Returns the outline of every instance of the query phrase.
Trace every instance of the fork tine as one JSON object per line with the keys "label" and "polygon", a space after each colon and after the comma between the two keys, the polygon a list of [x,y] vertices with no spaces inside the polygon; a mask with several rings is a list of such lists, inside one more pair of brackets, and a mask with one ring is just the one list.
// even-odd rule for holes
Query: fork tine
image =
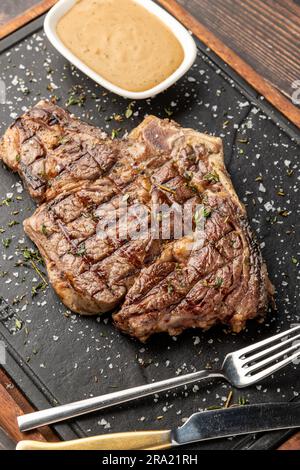
{"label": "fork tine", "polygon": [[267,365],[296,350],[300,355],[300,343],[298,343],[287,348],[274,355],[263,360],[245,369],[246,375],[249,373],[258,369],[260,369],[266,365]]}
{"label": "fork tine", "polygon": [[239,350],[232,354],[235,354],[233,355],[239,354],[239,358],[240,357],[250,352],[256,351],[258,349],[262,347],[270,344],[281,339],[282,338],[295,332],[296,331],[300,330],[300,325],[297,325],[289,330],[271,337],[259,342],[252,345]]}
{"label": "fork tine", "polygon": [[[277,350],[283,347],[288,345],[290,343],[296,341],[300,339],[300,332],[297,336],[292,336],[286,340],[278,343],[271,347],[261,351],[259,353],[252,355],[248,356],[247,358],[242,361],[244,362],[243,366],[247,365],[248,363],[264,357]],[[300,349],[300,344],[299,347]]]}
{"label": "fork tine", "polygon": [[249,377],[247,377],[247,385],[253,384],[273,374],[279,370],[292,362],[298,358],[300,358],[300,350],[299,350],[291,356],[287,358],[286,358],[270,367]]}

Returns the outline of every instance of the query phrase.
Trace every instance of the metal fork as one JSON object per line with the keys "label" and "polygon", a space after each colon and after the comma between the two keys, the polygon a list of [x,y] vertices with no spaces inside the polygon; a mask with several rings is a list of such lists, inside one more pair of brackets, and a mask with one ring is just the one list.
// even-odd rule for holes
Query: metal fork
{"label": "metal fork", "polygon": [[215,378],[221,378],[227,380],[233,387],[243,388],[254,384],[269,376],[285,366],[300,358],[300,324],[289,330],[227,355],[220,370],[203,370],[169,379],[116,392],[97,397],[87,399],[45,410],[32,413],[18,417],[18,424],[21,431],[26,431],[41,426],[61,421],[102,409],[110,407],[182,386],[197,382],[204,379]]}

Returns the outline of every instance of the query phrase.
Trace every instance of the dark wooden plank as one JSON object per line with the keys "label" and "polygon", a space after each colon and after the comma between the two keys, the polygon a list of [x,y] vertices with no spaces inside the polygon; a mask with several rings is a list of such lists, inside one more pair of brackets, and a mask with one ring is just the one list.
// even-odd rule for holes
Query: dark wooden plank
{"label": "dark wooden plank", "polygon": [[15,442],[8,436],[4,430],[0,427],[0,451],[3,450],[14,450],[15,448]]}
{"label": "dark wooden plank", "polygon": [[17,424],[17,417],[22,414],[28,413],[34,411],[33,407],[15,385],[1,367],[0,372],[0,406],[1,410],[0,417],[0,425],[15,443],[23,439],[31,439],[41,441],[50,441],[54,442],[59,440],[52,430],[48,427],[39,428],[38,430],[22,433],[20,431]]}
{"label": "dark wooden plank", "polygon": [[41,2],[41,0],[1,0],[0,7],[0,25],[4,25],[4,24],[18,16],[26,10],[32,7]]}
{"label": "dark wooden plank", "polygon": [[292,85],[300,76],[300,7],[294,0],[178,0],[178,2],[194,15],[198,20],[259,73],[263,77],[291,100],[293,91]]}
{"label": "dark wooden plank", "polygon": [[[23,1],[19,0],[17,2],[13,2],[6,0],[2,0],[0,8],[0,39],[2,39],[44,13],[49,9],[55,4],[57,0],[27,0]],[[29,5],[29,8],[26,6]]]}
{"label": "dark wooden plank", "polygon": [[[242,58],[225,43],[213,32],[201,22],[201,11],[198,4],[197,10],[198,20],[174,0],[159,0],[161,4],[175,16],[201,40],[205,44],[209,47],[241,76],[256,90],[263,96],[286,117],[297,126],[300,128],[300,109],[296,106],[267,80]],[[181,1],[190,2],[195,0],[178,0]],[[196,0],[198,3],[207,0]],[[222,2],[226,0],[219,0]]]}
{"label": "dark wooden plank", "polygon": [[280,450],[300,450],[300,432],[298,433],[285,443],[280,446],[279,449]]}

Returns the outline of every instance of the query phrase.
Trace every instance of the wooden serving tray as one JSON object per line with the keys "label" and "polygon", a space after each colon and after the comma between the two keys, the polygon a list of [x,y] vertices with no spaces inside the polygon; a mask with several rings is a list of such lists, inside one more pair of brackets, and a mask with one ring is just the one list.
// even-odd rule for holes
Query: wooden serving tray
{"label": "wooden serving tray", "polygon": [[[276,281],[281,296],[278,300],[279,314],[271,314],[270,321],[264,326],[251,325],[248,332],[237,337],[231,337],[218,330],[207,334],[188,332],[174,342],[169,338],[160,338],[155,338],[144,348],[113,330],[110,324],[97,324],[94,320],[76,319],[73,327],[79,336],[82,329],[89,328],[94,334],[74,343],[74,352],[67,334],[69,320],[63,316],[64,309],[51,290],[47,291],[39,302],[46,300],[48,305],[41,309],[34,300],[29,303],[29,313],[18,313],[23,323],[31,319],[29,345],[24,328],[11,336],[8,326],[0,323],[0,336],[8,343],[9,360],[5,367],[7,373],[0,376],[0,396],[9,411],[2,416],[0,424],[8,428],[17,440],[21,437],[16,428],[15,416],[21,412],[52,405],[54,401],[69,401],[93,394],[112,391],[117,383],[120,388],[175,374],[183,356],[188,370],[192,366],[197,367],[214,357],[220,357],[233,348],[237,348],[275,332],[278,328],[285,329],[296,319],[294,306],[290,308],[288,319],[285,313],[284,290],[279,283],[286,278]],[[219,43],[201,28],[197,22],[174,2],[161,1],[203,40],[198,42],[199,56],[196,66],[186,78],[150,104],[142,103],[138,116],[126,124],[129,128],[135,126],[147,111],[165,117],[172,111],[172,117],[183,125],[188,125],[219,134],[224,134],[226,163],[241,198],[247,198],[250,220],[259,217],[262,229],[261,240],[268,239],[268,244],[264,249],[272,278],[277,275],[277,266],[274,262],[274,251],[278,244],[273,225],[265,221],[266,215],[253,206],[247,192],[252,190],[255,199],[261,196],[255,179],[261,173],[276,178],[267,189],[269,199],[276,197],[276,185],[281,183],[281,175],[285,170],[284,160],[293,160],[297,153],[297,129],[268,103],[261,101],[254,89],[263,86],[254,80],[250,88],[240,75],[246,70],[237,63],[232,71],[219,56],[235,65],[234,56],[222,53]],[[24,39],[21,30],[6,39],[2,54],[5,73],[12,74],[11,63],[4,58],[4,53],[10,52],[12,60],[29,68],[39,75],[39,83],[30,85],[30,93],[25,95],[14,88],[9,94],[10,98],[20,97],[22,102],[13,109],[19,113],[22,106],[31,106],[38,92],[47,97],[57,93],[63,106],[70,86],[79,85],[89,89],[99,97],[100,103],[95,103],[89,93],[85,109],[71,108],[74,113],[93,120],[93,124],[113,129],[115,123],[105,121],[106,116],[126,109],[127,101],[106,93],[99,87],[74,70],[58,91],[47,90],[50,81],[42,71],[44,56],[32,53],[26,58],[26,46],[37,41],[51,60],[51,68],[55,69],[53,80],[58,84],[67,64],[42,38],[41,19],[24,28]],[[118,429],[128,426],[128,413],[137,430],[157,423],[157,428],[165,426],[166,420],[174,425],[181,421],[171,407],[161,419],[159,409],[170,400],[177,408],[179,401],[183,417],[200,407],[216,404],[213,395],[222,396],[223,389],[214,384],[206,401],[202,403],[198,394],[191,393],[188,399],[179,391],[178,397],[162,398],[157,406],[148,398],[138,407],[129,407],[80,419],[74,423],[54,426],[57,435],[48,431],[33,434],[33,438],[51,440],[88,435],[91,428],[93,434],[104,432],[100,424],[97,429],[95,421],[103,419],[110,420],[118,422]],[[252,402],[278,399],[277,389],[293,384],[294,389],[300,385],[294,371],[290,369],[268,384],[268,393],[263,395],[260,390],[252,390],[247,398]],[[219,448],[273,448],[286,440],[290,433],[279,433],[258,438],[254,443],[246,438],[229,444],[226,440],[206,447]],[[129,363],[122,361],[118,369],[112,372],[103,358],[110,340],[115,341],[115,351],[128,358]],[[244,145],[237,142],[242,127],[253,114],[254,130],[248,129],[251,144],[244,161],[240,161]],[[98,331],[104,334],[100,338],[100,354],[96,349],[89,357],[95,381],[86,366],[85,354]],[[2,199],[17,180],[10,172],[1,171]],[[206,103],[212,104],[217,93],[222,97],[217,103],[227,115],[207,110]],[[20,221],[34,209],[32,203],[25,194]],[[12,118],[8,118],[9,111],[4,109],[1,115],[1,133]],[[255,171],[250,166],[258,151],[263,151],[263,158]],[[155,362],[164,363],[171,359],[171,370],[155,368]],[[294,241],[286,236],[285,249],[291,253]],[[284,268],[292,279],[294,272],[287,258]],[[283,181],[285,193],[291,191],[292,179]],[[22,226],[16,226],[13,233],[19,238],[23,237]],[[61,331],[61,343],[53,343],[53,336],[58,334],[56,330]],[[31,399],[30,405],[17,390],[16,385]],[[100,368],[105,368],[107,379],[97,377]],[[69,390],[62,381],[66,374],[72,385]],[[287,227],[292,228],[296,221],[293,213]],[[32,353],[35,340],[41,350],[36,354]],[[279,160],[280,172],[273,168],[273,161]],[[195,346],[193,336],[201,338],[200,346]],[[272,143],[284,144],[280,152]],[[297,124],[297,117],[291,107],[293,122]],[[206,50],[207,43],[219,55]],[[10,210],[20,210],[20,204],[16,203]],[[291,296],[296,287],[292,284],[288,289]],[[8,375],[14,378],[15,383],[12,389]],[[290,445],[297,449],[298,437]],[[234,393],[234,400],[239,401],[239,393]],[[51,319],[51,323],[44,324],[44,318]],[[287,389],[288,400],[293,398]],[[238,124],[238,129],[234,131],[233,124]],[[7,208],[7,219],[12,216]],[[144,364],[135,363],[140,358]],[[29,292],[32,284],[26,284]],[[72,363],[77,363],[75,370]]]}
{"label": "wooden serving tray", "polygon": [[[2,39],[38,17],[42,15],[52,7],[58,0],[25,0],[25,2],[22,0],[18,0],[17,2],[9,0],[2,0],[0,7],[0,39]],[[26,10],[27,4],[28,8]],[[11,4],[15,3],[15,5]]]}

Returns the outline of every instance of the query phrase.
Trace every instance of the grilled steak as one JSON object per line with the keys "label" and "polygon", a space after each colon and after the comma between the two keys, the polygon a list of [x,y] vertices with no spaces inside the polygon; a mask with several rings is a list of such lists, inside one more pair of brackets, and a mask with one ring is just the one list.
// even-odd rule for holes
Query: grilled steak
{"label": "grilled steak", "polygon": [[[206,329],[219,322],[230,325],[233,331],[240,332],[248,319],[263,315],[273,294],[273,287],[268,278],[266,267],[262,259],[259,248],[251,232],[247,219],[245,209],[238,199],[224,165],[221,139],[204,136],[190,129],[183,129],[167,121],[151,118],[146,120],[131,134],[131,138],[143,139],[154,153],[162,151],[169,154],[179,174],[188,177],[188,186],[193,188],[203,204],[205,223],[202,244],[191,244],[190,236],[169,243],[151,265],[142,269],[128,293],[120,311],[114,315],[115,324],[121,330],[144,341],[152,334],[158,332],[167,332],[172,335],[180,334],[185,328],[198,327]],[[172,180],[163,183],[172,187]],[[158,174],[164,174],[162,167]]]}
{"label": "grilled steak", "polygon": [[[45,259],[51,283],[62,300],[71,310],[85,314],[107,312],[120,304],[142,268],[155,260],[160,254],[165,243],[160,233],[156,236],[150,232],[152,207],[160,202],[169,205],[175,202],[184,206],[189,212],[193,212],[201,201],[194,188],[189,186],[170,158],[169,153],[161,150],[154,152],[150,141],[142,135],[138,138],[130,138],[124,147],[124,152],[107,176],[98,179],[92,183],[84,181],[70,190],[65,190],[50,201],[41,205],[33,215],[24,222],[25,231],[38,247]],[[146,208],[144,234],[138,239],[127,237],[131,227],[135,228],[135,217],[131,222],[127,216],[125,237],[120,235],[127,213],[133,213],[142,206]],[[153,122],[161,123],[155,118],[148,118],[147,130],[151,131]],[[97,233],[100,223],[105,233],[100,237]],[[112,224],[116,216],[118,224],[117,233]],[[171,190],[164,183],[172,184]],[[171,226],[171,239],[174,231]]]}
{"label": "grilled steak", "polygon": [[41,202],[54,196],[60,191],[76,186],[80,181],[85,180],[93,181],[110,169],[118,158],[120,143],[109,139],[105,133],[98,129],[71,117],[69,113],[49,101],[41,101],[12,124],[6,132],[0,142],[0,158],[14,171],[18,172],[27,187],[30,194],[36,201]]}
{"label": "grilled steak", "polygon": [[[176,123],[149,116],[123,141],[113,141],[104,136],[102,132],[73,118],[56,106],[43,101],[10,127],[2,140],[0,150],[3,160],[23,177],[33,197],[39,201],[45,201],[24,224],[25,231],[35,243],[44,257],[52,285],[65,304],[77,313],[92,314],[120,309],[114,315],[114,322],[119,329],[143,341],[156,332],[177,334],[190,327],[208,328],[219,322],[229,325],[235,333],[242,329],[248,319],[264,315],[273,292],[261,254],[249,227],[244,207],[238,199],[224,165],[221,139],[180,127]],[[163,205],[171,209],[175,207],[178,213],[170,215],[168,237],[163,230],[163,219],[157,218],[156,207]],[[38,175],[35,166],[41,160],[46,170],[40,178],[41,186],[35,188],[31,181]],[[178,228],[185,219],[187,213],[192,221],[187,232],[178,234]],[[44,153],[35,151],[37,141]],[[145,209],[141,218],[136,217],[141,208]],[[153,213],[156,221],[153,228]]]}

